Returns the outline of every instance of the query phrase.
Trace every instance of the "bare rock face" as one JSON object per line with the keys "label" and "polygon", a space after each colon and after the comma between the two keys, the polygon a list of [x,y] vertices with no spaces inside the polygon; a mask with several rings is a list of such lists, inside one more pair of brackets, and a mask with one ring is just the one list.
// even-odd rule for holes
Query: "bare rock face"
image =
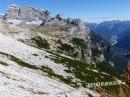
{"label": "bare rock face", "polygon": [[74,26],[79,26],[83,24],[82,20],[80,19],[75,19],[67,18],[65,21],[69,24],[76,25]]}
{"label": "bare rock face", "polygon": [[50,17],[50,12],[47,10],[43,10],[31,7],[20,7],[13,4],[12,4],[10,5],[9,6],[9,10],[8,8],[7,12],[5,16],[5,19],[13,19],[28,20],[28,21],[31,20],[29,21],[36,20],[43,20]]}
{"label": "bare rock face", "polygon": [[[68,41],[68,43],[62,45],[61,43],[61,48],[65,46],[65,50],[60,51],[65,55],[71,55],[72,56],[76,54],[79,57],[76,59],[80,59],[86,63],[91,63],[91,44],[90,35],[89,35],[91,31],[87,28],[86,27],[82,21],[83,20],[78,19],[74,19],[68,18],[67,19],[61,14],[57,14],[56,17],[52,17],[50,16],[50,12],[47,10],[43,10],[31,7],[20,7],[13,4],[11,4],[10,6],[9,4],[9,9],[8,9],[6,14],[4,17],[9,23],[17,25],[20,27],[24,25],[24,26],[29,25],[35,24],[40,25],[42,26],[40,27],[47,29],[47,30],[52,29],[53,33],[51,34],[53,34],[55,30],[57,31],[55,37],[57,40],[60,35],[59,40],[66,41]],[[74,48],[73,52],[70,54],[70,50],[67,49],[70,49]],[[52,51],[55,47],[52,46]],[[64,34],[64,35],[61,39],[60,37]],[[74,47],[71,47],[71,45],[72,43]],[[36,32],[38,32],[37,29]],[[59,48],[57,47],[56,47],[57,49]],[[44,32],[43,30],[42,32]],[[55,42],[54,44],[56,44]],[[65,39],[67,40],[64,40]]]}
{"label": "bare rock face", "polygon": [[65,19],[63,15],[61,14],[57,14],[55,18],[59,20],[64,20]]}
{"label": "bare rock face", "polygon": [[71,23],[77,26],[79,26],[81,23],[82,25],[82,23],[81,19],[73,19]]}

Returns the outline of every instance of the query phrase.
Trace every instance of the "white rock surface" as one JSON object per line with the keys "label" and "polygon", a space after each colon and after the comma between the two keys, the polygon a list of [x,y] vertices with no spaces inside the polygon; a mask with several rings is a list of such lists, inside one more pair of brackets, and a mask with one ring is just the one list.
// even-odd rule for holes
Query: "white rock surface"
{"label": "white rock surface", "polygon": [[[47,77],[39,71],[31,70],[31,69],[19,66],[18,64],[10,60],[5,56],[0,54],[0,61],[5,62],[9,65],[6,65],[8,66],[0,64],[0,97],[89,97],[89,95],[92,95],[94,97],[100,97],[100,95],[88,89],[75,89],[67,85],[50,78]],[[59,67],[63,65],[59,65],[48,59],[44,58],[45,55],[50,54],[45,52],[44,52],[32,47],[19,42],[0,33],[0,52],[4,52],[5,53],[10,54],[25,61],[33,64],[38,66],[43,65],[44,62],[57,73],[60,74],[66,74],[60,69],[65,67]],[[39,55],[38,58],[31,55],[31,54],[35,54],[34,53]]]}

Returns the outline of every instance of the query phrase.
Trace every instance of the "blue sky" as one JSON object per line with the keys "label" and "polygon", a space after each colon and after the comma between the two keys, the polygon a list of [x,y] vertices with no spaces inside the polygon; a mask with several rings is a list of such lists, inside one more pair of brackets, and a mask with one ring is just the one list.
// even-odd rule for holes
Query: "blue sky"
{"label": "blue sky", "polygon": [[130,21],[130,0],[0,0],[0,13],[5,13],[6,10],[8,6],[8,4],[12,4],[10,3],[16,4],[20,6],[32,6],[44,9],[49,9],[51,12],[54,17],[57,13],[62,13],[65,17],[80,18],[84,20],[84,21],[93,22],[99,22],[104,20],[108,20],[117,19],[125,20],[129,19]]}

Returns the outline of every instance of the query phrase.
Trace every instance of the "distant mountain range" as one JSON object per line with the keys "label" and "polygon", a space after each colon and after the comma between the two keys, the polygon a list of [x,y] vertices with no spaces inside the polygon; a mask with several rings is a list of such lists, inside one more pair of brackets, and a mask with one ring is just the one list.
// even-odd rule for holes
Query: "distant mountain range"
{"label": "distant mountain range", "polygon": [[88,23],[87,26],[89,26],[91,30],[92,30],[98,33],[106,39],[113,45],[117,46],[118,48],[125,49],[130,51],[129,42],[130,44],[130,38],[129,40],[130,36],[129,38],[130,34],[130,21],[122,21],[118,20],[114,20],[112,21],[105,21],[101,23],[97,24],[98,23]]}
{"label": "distant mountain range", "polygon": [[109,38],[113,35],[115,35],[119,37],[117,38],[121,38],[121,35],[126,32],[128,33],[128,28],[130,31],[130,21],[122,21],[118,20],[114,20],[112,21],[105,21],[101,23],[97,24],[95,23],[91,23],[87,24],[92,30],[99,33],[103,35],[104,37]]}
{"label": "distant mountain range", "polygon": [[118,44],[115,44],[116,47],[130,51],[130,34],[125,36],[116,43]]}

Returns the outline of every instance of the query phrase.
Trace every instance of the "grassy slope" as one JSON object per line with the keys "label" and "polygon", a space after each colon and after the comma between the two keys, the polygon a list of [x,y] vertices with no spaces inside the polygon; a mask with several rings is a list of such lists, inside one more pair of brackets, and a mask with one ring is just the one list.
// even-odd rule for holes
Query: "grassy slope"
{"label": "grassy slope", "polygon": [[[31,69],[40,70],[44,72],[45,73],[47,73],[49,77],[57,78],[58,79],[74,87],[79,87],[78,83],[81,83],[82,86],[85,86],[86,84],[87,83],[101,81],[112,81],[115,79],[112,76],[104,74],[100,72],[98,72],[92,71],[92,66],[89,65],[81,62],[79,61],[73,60],[68,58],[62,57],[58,55],[54,54],[56,55],[49,56],[47,57],[52,59],[51,60],[55,61],[57,64],[62,65],[63,65],[69,69],[64,71],[67,73],[72,73],[75,77],[76,78],[68,77],[70,76],[66,77],[62,76],[54,73],[53,70],[48,67],[43,66],[39,67],[36,66],[25,62],[11,55],[6,54],[1,52],[1,54],[3,54],[9,57],[10,59],[11,60],[24,67],[31,68]],[[80,79],[79,81],[75,81],[75,78]]]}

